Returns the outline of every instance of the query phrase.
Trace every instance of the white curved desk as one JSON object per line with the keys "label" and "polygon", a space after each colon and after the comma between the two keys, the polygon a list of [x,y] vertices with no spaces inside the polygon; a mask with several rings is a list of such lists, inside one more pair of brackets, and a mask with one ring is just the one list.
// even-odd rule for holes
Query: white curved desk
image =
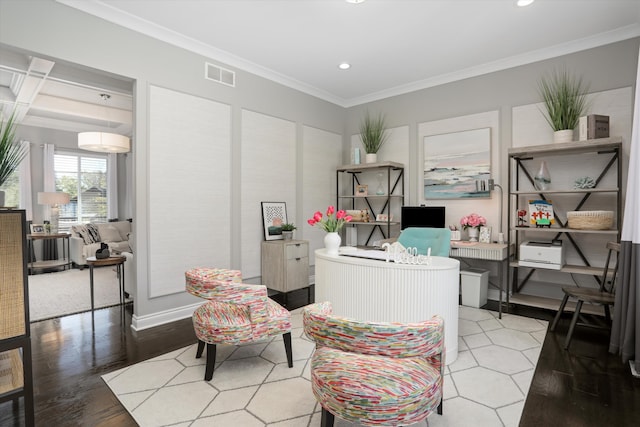
{"label": "white curved desk", "polygon": [[459,260],[443,257],[432,257],[431,265],[412,265],[336,255],[328,255],[325,249],[317,249],[315,253],[315,298],[316,302],[331,301],[335,314],[365,321],[394,322],[416,322],[430,319],[433,315],[438,314],[444,318],[445,333],[446,363],[451,363],[457,359],[458,351],[459,266]]}

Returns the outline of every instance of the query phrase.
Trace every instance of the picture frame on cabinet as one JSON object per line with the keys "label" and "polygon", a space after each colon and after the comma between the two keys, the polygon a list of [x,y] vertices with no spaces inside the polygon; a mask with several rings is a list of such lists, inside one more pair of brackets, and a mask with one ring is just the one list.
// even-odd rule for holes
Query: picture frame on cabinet
{"label": "picture frame on cabinet", "polygon": [[283,240],[282,225],[287,223],[286,202],[261,202],[264,237],[265,240]]}

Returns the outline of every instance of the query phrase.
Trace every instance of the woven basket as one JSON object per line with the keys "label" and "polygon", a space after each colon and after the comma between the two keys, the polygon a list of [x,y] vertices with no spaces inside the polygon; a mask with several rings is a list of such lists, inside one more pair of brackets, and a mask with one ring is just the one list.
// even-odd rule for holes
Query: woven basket
{"label": "woven basket", "polygon": [[614,212],[612,211],[572,211],[567,212],[568,228],[590,230],[604,230],[609,229],[613,226]]}

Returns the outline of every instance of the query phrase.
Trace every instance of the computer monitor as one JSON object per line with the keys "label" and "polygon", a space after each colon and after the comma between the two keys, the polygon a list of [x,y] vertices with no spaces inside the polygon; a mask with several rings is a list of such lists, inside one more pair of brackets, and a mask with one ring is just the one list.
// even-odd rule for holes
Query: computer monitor
{"label": "computer monitor", "polygon": [[408,227],[420,227],[443,228],[445,227],[445,206],[403,206],[401,212],[401,229],[404,229]]}

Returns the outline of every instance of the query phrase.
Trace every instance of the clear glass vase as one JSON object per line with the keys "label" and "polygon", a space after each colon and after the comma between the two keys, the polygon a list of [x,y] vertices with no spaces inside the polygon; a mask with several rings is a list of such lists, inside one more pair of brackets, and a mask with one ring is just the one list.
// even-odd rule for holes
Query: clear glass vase
{"label": "clear glass vase", "polygon": [[538,171],[534,177],[534,183],[537,190],[543,191],[549,189],[551,184],[551,177],[547,167],[546,161],[541,161],[540,167]]}

